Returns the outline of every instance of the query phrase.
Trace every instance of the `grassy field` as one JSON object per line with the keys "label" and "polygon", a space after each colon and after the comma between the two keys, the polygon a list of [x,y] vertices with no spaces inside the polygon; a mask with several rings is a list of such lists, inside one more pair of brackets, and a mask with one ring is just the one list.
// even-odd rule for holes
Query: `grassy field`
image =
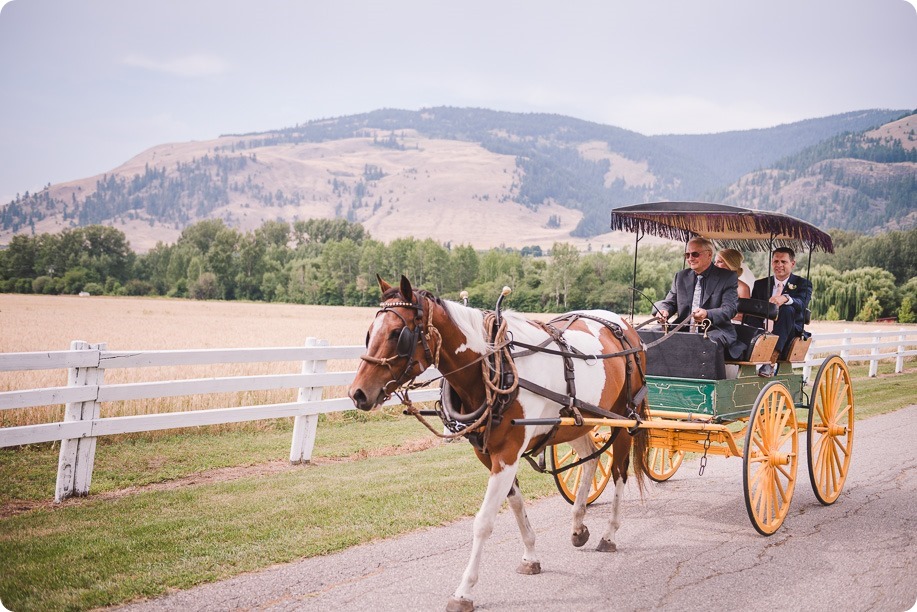
{"label": "grassy field", "polygon": [[[55,505],[48,501],[53,495],[58,449],[52,444],[0,450],[0,599],[10,610],[88,609],[155,595],[305,557],[330,553],[353,545],[451,521],[475,513],[481,501],[487,476],[466,443],[442,444],[416,422],[393,410],[368,415],[349,412],[321,417],[312,465],[291,467],[286,460],[292,432],[288,419],[220,431],[207,428],[99,440],[91,496]],[[327,338],[333,344],[360,344],[374,309],[328,309],[304,306],[0,295],[0,348],[2,352],[65,349],[71,340],[108,341],[110,349],[257,346],[301,345],[309,335]],[[892,364],[882,363],[879,378],[866,378],[867,366],[853,366],[858,418],[900,409],[917,397],[917,363],[911,360],[904,375],[891,374]],[[519,471],[523,490],[529,499],[555,494],[553,480],[524,467]]]}

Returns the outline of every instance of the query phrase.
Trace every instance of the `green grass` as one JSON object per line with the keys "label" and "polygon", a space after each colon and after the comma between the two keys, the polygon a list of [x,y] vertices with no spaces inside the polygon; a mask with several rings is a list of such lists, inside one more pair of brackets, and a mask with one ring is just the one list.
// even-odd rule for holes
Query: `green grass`
{"label": "green grass", "polygon": [[[0,520],[0,600],[10,610],[80,610],[158,595],[304,557],[331,553],[358,544],[448,522],[474,513],[480,505],[487,476],[466,443],[439,445],[421,452],[311,465],[293,470],[165,490],[145,490],[112,498],[95,497],[56,508],[39,508]],[[287,459],[291,434],[288,422],[262,430],[192,433],[100,441],[92,487],[93,494],[166,481],[221,467],[243,466]],[[350,413],[321,421],[313,458],[340,458],[396,446],[430,436],[423,427],[410,418],[388,415],[367,417]],[[45,445],[0,451],[0,503],[11,500],[49,500],[53,495],[58,449]],[[912,359],[905,375],[889,375],[894,365],[881,364],[879,378],[866,378],[867,366],[852,367],[858,419],[889,412],[912,403],[917,395],[917,372]],[[519,477],[527,499],[555,494],[553,479],[522,466]]]}
{"label": "green grass", "polygon": [[[179,490],[140,493],[111,500],[90,501],[56,510],[38,510],[0,521],[0,598],[12,611],[84,609],[118,603],[137,597],[148,597],[303,557],[325,554],[375,539],[389,537],[418,528],[439,525],[477,511],[488,475],[465,443],[438,446],[423,452],[317,466],[264,477],[245,478]],[[553,480],[526,469],[519,476],[529,499],[553,493]]]}
{"label": "green grass", "polygon": [[[293,428],[285,422],[265,429],[236,429],[218,433],[187,431],[170,435],[134,436],[120,439],[100,438],[97,447],[91,489],[91,493],[100,493],[166,481],[211,469],[263,463],[288,458]],[[359,452],[402,444],[430,436],[413,418],[377,413],[368,419],[346,413],[331,419],[321,418],[317,431],[313,459],[347,457]],[[59,445],[43,444],[14,449],[0,449],[0,505],[15,500],[46,500],[54,497]]]}
{"label": "green grass", "polygon": [[912,404],[917,403],[917,371],[914,367],[915,359],[905,363],[907,369],[901,374],[894,374],[894,363],[880,363],[878,370],[879,377],[868,378],[868,365],[850,367],[850,372],[854,389],[854,400],[857,420],[893,411]]}

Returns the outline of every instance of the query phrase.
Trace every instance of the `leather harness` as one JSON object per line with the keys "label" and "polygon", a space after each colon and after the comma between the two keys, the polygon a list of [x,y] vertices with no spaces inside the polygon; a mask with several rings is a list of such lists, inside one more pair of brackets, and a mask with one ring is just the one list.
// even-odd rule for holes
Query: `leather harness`
{"label": "leather harness", "polygon": [[[619,324],[587,313],[571,313],[559,316],[546,323],[533,322],[549,335],[539,346],[501,337],[506,331],[498,316],[485,316],[488,338],[494,349],[477,360],[485,362],[484,370],[493,373],[489,380],[485,375],[485,384],[493,391],[481,406],[469,412],[453,409],[449,386],[444,374],[441,397],[436,412],[452,435],[437,433],[413,407],[408,396],[408,389],[415,388],[411,371],[419,363],[414,356],[415,348],[420,344],[429,363],[438,368],[438,355],[442,340],[437,344],[435,357],[430,349],[431,335],[437,330],[424,318],[423,298],[410,301],[383,302],[378,313],[393,312],[405,322],[396,345],[397,354],[390,357],[378,358],[363,354],[362,360],[388,367],[393,379],[384,385],[387,396],[397,392],[410,413],[422,421],[432,432],[441,437],[466,437],[479,452],[487,453],[487,441],[493,428],[501,423],[505,412],[515,399],[520,387],[561,405],[561,416],[572,416],[577,425],[582,425],[583,413],[611,419],[635,420],[639,424],[642,420],[637,409],[643,402],[648,391],[644,383],[635,393],[630,382],[635,366],[642,382],[645,377],[639,354],[645,348],[631,345]],[[618,357],[625,358],[625,391],[628,413],[625,417],[576,398],[574,359],[596,361]],[[536,353],[546,353],[562,357],[567,394],[557,392],[516,376],[515,359]],[[626,347],[614,353],[587,354],[571,346],[562,335],[578,319],[586,319],[601,323]],[[542,436],[532,449],[523,454],[536,470],[556,474],[576,466],[602,454],[615,441],[619,428],[615,428],[608,441],[594,453],[558,470],[546,470],[543,458],[538,462],[532,459],[550,445],[559,427],[555,425],[550,431]],[[394,308],[414,309],[413,329],[409,328],[407,319]],[[408,359],[403,371],[397,375],[390,363],[400,358]],[[634,435],[639,427],[628,428],[629,435]],[[547,348],[555,343],[560,349]],[[394,383],[393,392],[386,390]],[[524,349],[513,353],[512,348]]]}

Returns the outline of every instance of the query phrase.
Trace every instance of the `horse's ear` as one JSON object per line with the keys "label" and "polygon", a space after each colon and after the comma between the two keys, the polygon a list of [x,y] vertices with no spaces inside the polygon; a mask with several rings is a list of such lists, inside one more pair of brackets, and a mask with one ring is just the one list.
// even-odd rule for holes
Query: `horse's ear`
{"label": "horse's ear", "polygon": [[413,303],[413,290],[410,281],[405,277],[407,276],[402,275],[400,285],[400,290],[403,297],[405,301]]}
{"label": "horse's ear", "polygon": [[391,284],[390,286],[377,272],[377,278],[381,291],[383,295],[391,288]]}

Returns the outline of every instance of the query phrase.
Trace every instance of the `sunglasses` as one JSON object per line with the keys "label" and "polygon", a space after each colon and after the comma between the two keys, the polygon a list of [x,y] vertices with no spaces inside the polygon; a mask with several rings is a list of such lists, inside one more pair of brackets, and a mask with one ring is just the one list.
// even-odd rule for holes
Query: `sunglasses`
{"label": "sunglasses", "polygon": [[692,258],[698,258],[704,253],[700,252],[693,251],[691,252],[686,252],[684,253],[685,259]]}

